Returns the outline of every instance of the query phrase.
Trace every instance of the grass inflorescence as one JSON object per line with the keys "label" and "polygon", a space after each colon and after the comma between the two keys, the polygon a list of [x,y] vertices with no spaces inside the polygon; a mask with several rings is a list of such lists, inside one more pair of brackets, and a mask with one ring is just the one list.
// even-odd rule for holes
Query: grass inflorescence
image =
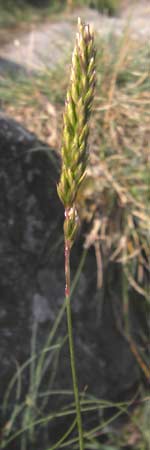
{"label": "grass inflorescence", "polygon": [[67,93],[65,109],[63,121],[63,129],[61,153],[62,161],[62,165],[60,179],[57,189],[58,195],[63,204],[65,213],[64,228],[65,269],[65,273],[66,285],[65,289],[69,347],[70,355],[70,363],[72,372],[72,376],[76,413],[79,441],[79,446],[80,450],[84,450],[84,442],[81,409],[75,359],[72,318],[70,297],[71,289],[70,266],[70,252],[75,239],[79,224],[76,203],[78,192],[85,178],[88,158],[89,116],[90,118],[94,94],[96,78],[95,63],[95,56],[94,35],[92,29],[88,24],[83,24],[79,17],[78,22],[78,32],[76,36],[76,41],[73,53],[72,59],[70,83]]}

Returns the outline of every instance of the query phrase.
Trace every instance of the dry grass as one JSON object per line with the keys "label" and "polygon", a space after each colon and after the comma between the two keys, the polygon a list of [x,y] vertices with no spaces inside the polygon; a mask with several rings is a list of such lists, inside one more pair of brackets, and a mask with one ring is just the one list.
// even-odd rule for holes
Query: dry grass
{"label": "dry grass", "polygon": [[91,164],[89,168],[89,175],[94,181],[93,198],[95,198],[95,212],[96,220],[99,220],[99,228],[97,234],[97,238],[100,244],[109,254],[110,259],[122,263],[129,282],[135,289],[149,300],[149,294],[146,290],[146,285],[144,279],[145,271],[150,273],[150,131],[149,127],[150,115],[150,90],[148,64],[148,48],[140,47],[130,40],[127,33],[120,46],[116,44],[115,58],[110,45],[105,45],[99,60],[104,72],[100,73],[93,126],[94,134],[92,144],[94,151],[91,155]]}

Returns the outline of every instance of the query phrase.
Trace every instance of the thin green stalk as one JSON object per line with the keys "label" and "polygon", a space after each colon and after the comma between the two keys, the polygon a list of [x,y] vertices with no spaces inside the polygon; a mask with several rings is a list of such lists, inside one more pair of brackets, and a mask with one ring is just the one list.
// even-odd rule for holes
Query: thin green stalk
{"label": "thin green stalk", "polygon": [[54,450],[58,449],[59,446],[65,441],[68,436],[73,430],[76,424],[76,418],[72,423],[68,430],[67,431],[59,440],[60,441],[57,441],[55,445],[48,449],[46,450]]}
{"label": "thin green stalk", "polygon": [[66,298],[66,308],[67,316],[68,334],[69,344],[70,358],[70,362],[72,374],[73,387],[76,412],[78,430],[79,440],[79,446],[80,450],[84,450],[83,432],[82,423],[82,419],[80,405],[79,393],[77,376],[76,369],[75,359],[74,344],[73,337],[72,316],[71,310],[70,291],[70,244],[68,240],[65,240],[65,266],[66,286],[65,290]]}
{"label": "thin green stalk", "polygon": [[78,385],[76,370],[74,348],[72,325],[72,319],[70,297],[70,251],[75,240],[76,234],[79,228],[79,220],[76,202],[78,191],[86,175],[86,169],[88,157],[87,145],[89,132],[89,121],[93,99],[96,79],[95,72],[95,57],[94,36],[90,26],[82,23],[80,19],[78,21],[78,32],[76,38],[76,42],[72,58],[72,63],[70,84],[67,92],[65,113],[64,114],[64,123],[61,154],[62,156],[62,168],[59,183],[57,187],[58,195],[64,206],[65,212],[64,230],[65,252],[65,270],[66,284],[65,291],[68,332],[70,355],[70,362],[72,373],[73,386],[77,421],[79,440],[79,446],[80,450],[84,450],[83,434]]}

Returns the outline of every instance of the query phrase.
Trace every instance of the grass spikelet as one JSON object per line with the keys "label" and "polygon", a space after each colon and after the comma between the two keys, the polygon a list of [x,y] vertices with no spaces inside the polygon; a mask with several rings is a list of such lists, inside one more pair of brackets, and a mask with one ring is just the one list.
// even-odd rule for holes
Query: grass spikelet
{"label": "grass spikelet", "polygon": [[62,156],[62,169],[59,183],[57,188],[60,199],[64,205],[65,213],[64,229],[65,249],[65,268],[66,286],[65,290],[67,318],[71,368],[75,402],[79,441],[79,449],[84,450],[84,445],[83,432],[78,383],[76,371],[72,325],[72,320],[70,298],[70,251],[75,239],[76,233],[78,229],[78,215],[76,209],[76,197],[80,186],[86,175],[86,168],[88,156],[88,150],[87,145],[89,130],[89,121],[94,93],[95,83],[95,53],[93,32],[89,25],[84,24],[78,18],[78,31],[74,50],[72,58],[71,77],[70,84],[67,93],[66,104],[64,116],[64,123],[61,154]]}
{"label": "grass spikelet", "polygon": [[[93,32],[89,26],[82,23],[80,19],[78,19],[78,32],[76,38],[76,42],[72,58],[71,77],[66,99],[66,104],[64,116],[64,124],[61,153],[62,155],[62,170],[60,180],[58,187],[58,194],[67,212],[66,217],[71,216],[70,210],[74,207],[78,190],[85,177],[86,167],[88,156],[88,149],[87,145],[89,130],[89,125],[88,125],[94,93],[95,83],[96,79],[95,72],[95,53]],[[69,239],[72,239],[71,234]],[[65,224],[65,231],[67,227]]]}

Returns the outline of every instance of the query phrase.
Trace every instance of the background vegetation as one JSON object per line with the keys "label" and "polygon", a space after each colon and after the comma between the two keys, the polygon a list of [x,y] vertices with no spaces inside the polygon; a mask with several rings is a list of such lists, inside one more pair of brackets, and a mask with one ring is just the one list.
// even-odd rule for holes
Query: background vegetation
{"label": "background vegetation", "polygon": [[100,12],[105,12],[111,15],[116,14],[120,5],[121,0],[42,0],[42,2],[38,0],[0,0],[0,26],[16,26],[20,21],[23,22],[39,21],[50,16],[55,13],[59,13],[66,10],[72,10],[75,8],[84,6],[96,9]]}

